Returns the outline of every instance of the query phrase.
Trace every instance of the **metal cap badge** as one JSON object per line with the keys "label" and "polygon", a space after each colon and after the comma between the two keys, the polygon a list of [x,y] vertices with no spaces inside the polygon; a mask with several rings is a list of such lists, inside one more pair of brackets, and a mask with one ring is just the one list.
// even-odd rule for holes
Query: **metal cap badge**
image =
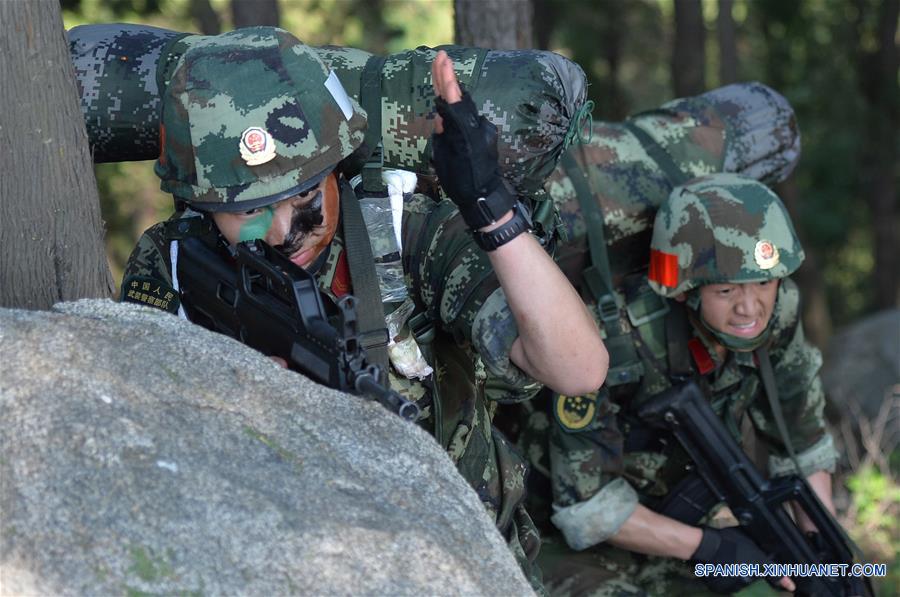
{"label": "metal cap badge", "polygon": [[765,240],[760,240],[755,244],[754,257],[757,264],[761,269],[766,270],[771,269],[779,263],[779,253],[777,248],[771,241]]}
{"label": "metal cap badge", "polygon": [[242,133],[239,145],[240,149],[240,155],[248,166],[260,165],[269,162],[276,156],[275,143],[273,137],[266,130],[259,127],[249,127]]}

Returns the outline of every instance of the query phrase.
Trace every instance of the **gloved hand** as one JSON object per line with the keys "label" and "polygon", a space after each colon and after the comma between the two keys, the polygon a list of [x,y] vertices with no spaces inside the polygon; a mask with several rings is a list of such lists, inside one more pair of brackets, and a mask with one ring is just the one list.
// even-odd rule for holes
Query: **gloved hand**
{"label": "gloved hand", "polygon": [[500,174],[498,160],[496,127],[484,117],[479,115],[470,94],[466,91],[459,102],[449,103],[439,96],[435,101],[437,111],[443,122],[443,132],[433,134],[433,163],[442,187],[453,202],[457,205],[464,220],[473,231],[488,226],[512,209],[517,199],[515,193]]}
{"label": "gloved hand", "polygon": [[[701,541],[697,549],[690,558],[697,562],[715,564],[735,564],[739,563],[754,564],[759,564],[761,570],[764,564],[773,562],[754,542],[751,538],[738,527],[730,527],[722,529],[716,529],[709,527],[703,527],[703,533]],[[713,592],[724,594],[730,594],[738,591],[755,581],[757,577],[719,576],[709,575],[704,577],[704,584]],[[767,579],[773,587],[779,588],[777,583],[779,579]]]}

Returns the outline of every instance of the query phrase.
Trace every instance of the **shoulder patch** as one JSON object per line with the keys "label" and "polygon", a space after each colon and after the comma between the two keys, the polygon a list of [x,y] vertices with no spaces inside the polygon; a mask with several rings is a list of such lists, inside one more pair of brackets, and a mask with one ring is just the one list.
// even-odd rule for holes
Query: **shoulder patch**
{"label": "shoulder patch", "polygon": [[121,301],[142,304],[172,313],[177,313],[180,303],[179,294],[174,288],[162,281],[147,276],[130,276],[122,282]]}
{"label": "shoulder patch", "polygon": [[557,395],[554,400],[553,414],[562,428],[569,433],[583,430],[592,423],[597,413],[597,405],[598,397],[596,392],[581,396],[575,396]]}

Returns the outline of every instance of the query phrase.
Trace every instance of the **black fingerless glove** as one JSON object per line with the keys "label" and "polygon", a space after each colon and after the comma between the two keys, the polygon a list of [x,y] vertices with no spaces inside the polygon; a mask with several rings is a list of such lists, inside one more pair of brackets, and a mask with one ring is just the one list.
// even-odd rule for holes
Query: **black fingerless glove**
{"label": "black fingerless glove", "polygon": [[[761,570],[765,564],[773,562],[756,544],[752,539],[737,527],[718,529],[704,526],[701,542],[691,558],[695,562],[715,564],[759,564]],[[714,592],[724,594],[735,593],[753,582],[758,578],[746,576],[722,576],[708,575],[703,577],[705,586]],[[774,587],[779,579],[767,579]]]}
{"label": "black fingerless glove", "polygon": [[461,101],[451,104],[440,98],[435,99],[436,108],[443,121],[444,133],[433,135],[433,163],[442,187],[451,200],[457,205],[465,222],[474,231],[494,223],[514,206],[517,199],[515,193],[501,175],[499,170],[496,127],[484,117],[479,115],[470,94],[465,92]]}

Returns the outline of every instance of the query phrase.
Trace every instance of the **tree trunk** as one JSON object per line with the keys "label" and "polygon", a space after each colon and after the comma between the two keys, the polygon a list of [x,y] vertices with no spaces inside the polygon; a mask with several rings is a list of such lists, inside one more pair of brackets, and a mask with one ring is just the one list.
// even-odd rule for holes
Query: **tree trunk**
{"label": "tree trunk", "polygon": [[373,53],[383,55],[388,53],[388,43],[401,32],[397,29],[391,28],[384,18],[385,4],[384,0],[357,0],[353,10],[362,23],[366,50]]}
{"label": "tree trunk", "polygon": [[279,26],[280,18],[278,0],[231,0],[231,6],[234,28],[238,28],[256,26]]}
{"label": "tree trunk", "polygon": [[[816,346],[824,350],[833,332],[833,325],[823,278],[821,274],[820,259],[815,251],[807,249],[805,262],[791,277],[797,284],[801,291],[802,319],[807,339]],[[793,222],[800,223],[799,206],[802,200],[794,176],[792,174],[788,179],[776,185],[775,190],[786,206]],[[804,242],[804,232],[801,226],[794,225],[802,246],[809,247],[808,243]]]}
{"label": "tree trunk", "polygon": [[705,26],[703,17],[701,0],[674,0],[675,32],[672,65],[672,76],[674,93],[678,97],[682,97],[700,94],[706,89],[705,82]]}
{"label": "tree trunk", "polygon": [[604,89],[604,99],[601,114],[610,119],[616,121],[625,119],[628,115],[628,108],[619,83],[623,41],[623,36],[625,32],[625,20],[623,11],[627,9],[624,3],[616,2],[602,2],[597,9],[603,20],[601,28],[602,35],[598,45],[601,54],[607,63],[608,71],[605,84],[601,84]]}
{"label": "tree trunk", "polygon": [[536,49],[545,50],[549,50],[552,36],[556,27],[559,15],[558,6],[554,4],[551,0],[531,0],[532,7],[533,27],[533,34]]}
{"label": "tree trunk", "polygon": [[104,248],[104,232],[84,121],[79,105],[72,63],[68,51],[58,0],[30,0],[26,2],[0,2],[0,106],[0,230],[0,306],[44,310],[58,301],[111,296],[114,287]]}
{"label": "tree trunk", "polygon": [[189,8],[190,14],[200,33],[204,35],[216,35],[221,33],[221,19],[208,0],[190,0],[190,4]]}
{"label": "tree trunk", "polygon": [[460,45],[509,50],[513,49],[530,48],[534,46],[532,25],[533,7],[529,0],[454,0],[454,20],[455,42]]}
{"label": "tree trunk", "polygon": [[738,78],[738,64],[735,25],[732,14],[733,0],[719,0],[718,4],[717,27],[717,32],[719,51],[719,85],[723,86],[736,82]]}
{"label": "tree trunk", "polygon": [[[900,0],[883,0],[878,6],[876,38],[879,44],[873,52],[864,52],[858,39],[858,68],[861,91],[867,103],[866,133],[867,141],[860,168],[865,192],[870,208],[875,239],[874,296],[875,306],[880,309],[894,308],[900,304],[900,250],[896,239],[900,224],[900,213],[897,206],[898,192],[896,170],[899,156],[897,142],[900,132],[900,93],[897,88],[896,77],[900,63],[896,38],[898,17],[900,13]],[[863,22],[863,11],[871,10],[871,5],[859,1],[859,23]]]}

